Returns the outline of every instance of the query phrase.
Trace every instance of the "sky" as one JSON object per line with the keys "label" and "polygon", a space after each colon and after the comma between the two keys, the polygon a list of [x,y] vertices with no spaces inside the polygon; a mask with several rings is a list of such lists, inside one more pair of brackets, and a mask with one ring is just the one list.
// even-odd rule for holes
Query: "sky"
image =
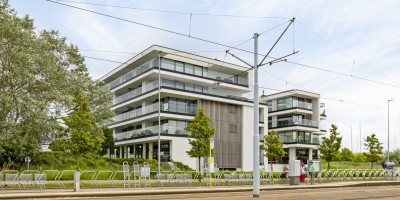
{"label": "sky", "polygon": [[[291,18],[296,18],[294,23],[282,37],[269,56],[279,57],[298,51],[300,52],[287,58],[289,61],[319,68],[325,71],[284,62],[260,67],[259,74],[260,86],[268,89],[261,89],[260,93],[270,94],[281,90],[300,89],[321,94],[321,101],[325,103],[327,119],[323,122],[328,126],[333,123],[337,125],[343,138],[343,146],[351,149],[355,152],[365,151],[364,146],[360,146],[360,132],[362,139],[374,132],[387,150],[388,139],[388,100],[394,100],[390,102],[389,121],[390,125],[389,140],[390,149],[400,148],[400,43],[400,11],[400,1],[392,0],[381,1],[367,0],[342,1],[290,0],[249,1],[231,0],[212,1],[208,0],[191,1],[175,0],[121,1],[114,0],[76,0],[59,2],[152,26],[231,46],[241,45],[237,47],[251,52],[254,50],[252,37],[255,32],[263,33],[259,38],[259,54],[266,54],[284,30]],[[102,16],[42,0],[31,1],[11,0],[10,4],[17,11],[19,16],[29,15],[35,22],[37,29],[49,29],[58,30],[60,35],[67,38],[67,42],[78,46],[82,55],[123,62],[152,45],[156,44],[183,51],[192,52],[204,56],[242,65],[239,61],[225,53],[229,48],[131,23]],[[86,64],[92,77],[97,79],[120,65],[116,63],[86,58]],[[253,54],[246,52],[232,49],[230,52],[253,64]],[[116,6],[98,6],[92,3]]]}

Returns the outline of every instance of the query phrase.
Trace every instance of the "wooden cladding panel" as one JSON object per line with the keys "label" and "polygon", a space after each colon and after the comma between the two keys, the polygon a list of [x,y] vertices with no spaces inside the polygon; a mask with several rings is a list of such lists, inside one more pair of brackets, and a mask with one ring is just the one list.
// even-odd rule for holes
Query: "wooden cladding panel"
{"label": "wooden cladding panel", "polygon": [[214,153],[215,161],[219,168],[242,168],[241,163],[242,157],[241,153],[242,143],[242,117],[243,111],[242,106],[206,100],[199,100],[199,106],[204,107],[207,114],[211,120],[211,126],[215,128],[214,145]]}

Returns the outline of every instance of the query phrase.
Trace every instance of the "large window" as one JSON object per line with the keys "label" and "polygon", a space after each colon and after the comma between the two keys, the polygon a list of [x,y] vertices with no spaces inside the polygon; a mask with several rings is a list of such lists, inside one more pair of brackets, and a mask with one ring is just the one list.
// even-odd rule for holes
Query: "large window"
{"label": "large window", "polygon": [[[164,141],[159,144],[161,144],[160,153],[160,160],[163,162],[169,162],[170,160],[170,146],[169,141]],[[153,144],[153,159],[158,159],[158,143],[156,142],[154,143]]]}
{"label": "large window", "polygon": [[305,164],[309,158],[309,149],[296,149],[296,159],[304,162]]}
{"label": "large window", "polygon": [[184,63],[180,62],[175,62],[175,71],[180,72],[184,72]]}
{"label": "large window", "polygon": [[290,108],[294,107],[293,106],[292,101],[292,97],[288,97],[286,98],[282,98],[277,100],[277,110],[282,110]]}
{"label": "large window", "polygon": [[[227,77],[233,77],[227,82],[237,83],[247,85],[247,74],[242,76],[234,76],[234,74],[226,74],[219,71],[210,70],[206,67],[197,66],[192,64],[176,61],[164,58],[163,57],[161,63],[161,68],[178,72],[199,76],[216,79],[218,79],[219,78],[215,75],[218,74],[220,79]],[[157,64],[154,66],[158,66],[158,62]],[[156,58],[157,62],[159,61]]]}
{"label": "large window", "polygon": [[163,107],[162,106],[163,111],[176,112],[178,113],[195,114],[197,113],[197,101],[173,98],[171,97],[166,97],[168,98],[164,98],[161,100]]}
{"label": "large window", "polygon": [[317,149],[313,149],[312,152],[312,159],[314,160],[318,160],[319,158],[318,150]]}
{"label": "large window", "polygon": [[161,67],[169,70],[175,70],[175,61],[167,59],[162,59],[162,63]]}

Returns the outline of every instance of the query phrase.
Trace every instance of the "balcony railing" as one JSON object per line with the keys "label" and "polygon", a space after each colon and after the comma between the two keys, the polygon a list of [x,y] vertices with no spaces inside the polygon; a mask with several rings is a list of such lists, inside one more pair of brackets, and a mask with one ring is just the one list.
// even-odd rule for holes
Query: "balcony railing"
{"label": "balcony railing", "polygon": [[109,88],[107,89],[112,89],[123,83],[128,81],[142,74],[147,71],[153,67],[153,60],[150,60],[144,64],[140,66],[139,66],[123,75],[116,79],[106,85]]}
{"label": "balcony railing", "polygon": [[320,145],[321,143],[319,137],[318,138],[314,138],[316,137],[306,139],[302,138],[285,137],[281,137],[281,141],[284,143],[294,143],[309,144],[313,144]]}
{"label": "balcony railing", "polygon": [[[115,140],[118,141],[137,138],[140,137],[155,135],[158,135],[159,130],[158,125],[157,126],[153,126],[135,130],[125,132],[117,133],[115,135]],[[183,127],[179,127],[166,125],[161,125],[161,134],[181,135],[188,135],[188,134],[187,130],[186,132]]]}
{"label": "balcony railing", "polygon": [[318,128],[318,122],[313,120],[304,119],[300,120],[292,119],[286,119],[282,120],[269,120],[268,125],[268,127],[272,128],[276,128],[292,126],[305,126]]}
{"label": "balcony railing", "polygon": [[123,113],[119,115],[114,116],[113,121],[116,122],[117,122],[133,118],[153,112],[158,111],[159,104],[157,103],[156,103],[137,109],[124,113]]}
{"label": "balcony railing", "polygon": [[312,110],[313,108],[312,103],[304,102],[296,102],[292,104],[294,105],[285,105],[287,104],[281,105],[273,104],[269,106],[269,112],[271,112],[283,110],[294,108],[301,108],[309,110]]}
{"label": "balcony railing", "polygon": [[121,102],[125,101],[134,97],[138,95],[142,94],[142,88],[140,87],[138,88],[133,90],[126,93],[115,98],[114,103],[115,104],[117,104]]}

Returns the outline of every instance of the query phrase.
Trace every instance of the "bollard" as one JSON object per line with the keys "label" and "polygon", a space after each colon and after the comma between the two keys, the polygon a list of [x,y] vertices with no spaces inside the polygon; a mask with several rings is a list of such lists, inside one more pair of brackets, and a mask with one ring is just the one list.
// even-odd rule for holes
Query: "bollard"
{"label": "bollard", "polygon": [[80,190],[80,173],[79,171],[75,171],[74,174],[74,192],[79,192]]}

